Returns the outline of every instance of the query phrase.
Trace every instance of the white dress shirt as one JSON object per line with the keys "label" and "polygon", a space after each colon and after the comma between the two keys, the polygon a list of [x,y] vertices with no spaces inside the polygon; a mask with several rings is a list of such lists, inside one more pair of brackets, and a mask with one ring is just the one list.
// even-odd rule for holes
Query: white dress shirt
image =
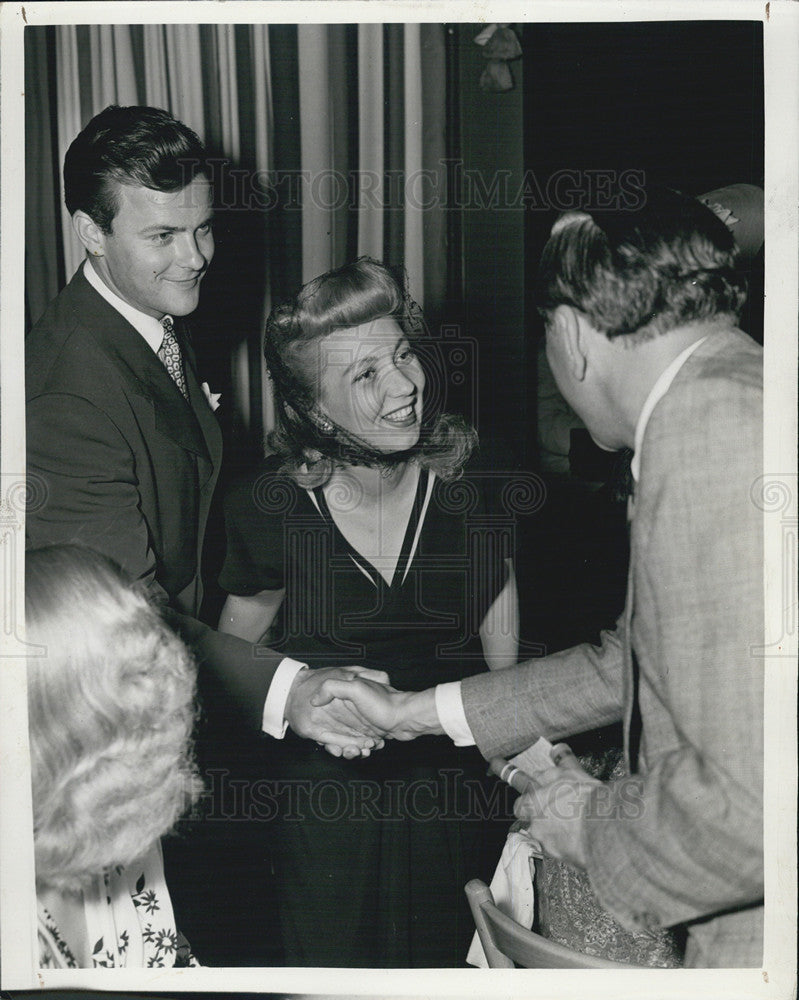
{"label": "white dress shirt", "polygon": [[[657,379],[646,399],[637,420],[634,439],[634,452],[631,462],[632,477],[637,481],[640,469],[640,458],[644,435],[651,415],[657,404],[667,392],[677,374],[692,354],[707,338],[703,337],[690,345],[673,360]],[[475,742],[465,715],[461,693],[461,681],[439,684],[435,690],[435,701],[440,725],[457,746],[473,746]]]}
{"label": "white dress shirt", "polygon": [[[276,738],[283,738],[288,725],[284,717],[289,693],[296,674],[308,666],[289,657],[285,657],[278,666],[267,694],[262,717],[262,731]],[[122,299],[106,285],[92,265],[88,258],[84,264],[84,276],[91,286],[118,312],[134,327],[156,354],[161,346],[164,334],[164,330],[161,321],[140,311]]]}

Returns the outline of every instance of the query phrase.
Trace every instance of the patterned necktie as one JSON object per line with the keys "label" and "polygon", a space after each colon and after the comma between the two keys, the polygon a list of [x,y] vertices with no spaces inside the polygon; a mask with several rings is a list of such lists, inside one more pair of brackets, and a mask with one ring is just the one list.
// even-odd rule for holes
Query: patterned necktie
{"label": "patterned necktie", "polygon": [[163,339],[157,354],[184,397],[188,400],[188,394],[180,349],[175,333],[172,321],[168,316],[161,321],[164,331]]}

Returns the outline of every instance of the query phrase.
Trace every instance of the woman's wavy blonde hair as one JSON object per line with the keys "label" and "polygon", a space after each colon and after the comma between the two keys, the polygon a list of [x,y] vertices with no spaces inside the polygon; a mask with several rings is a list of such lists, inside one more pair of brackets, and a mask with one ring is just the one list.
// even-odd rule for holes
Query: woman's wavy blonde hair
{"label": "woman's wavy blonde hair", "polygon": [[[460,415],[440,412],[444,394],[440,373],[430,363],[431,340],[420,308],[408,293],[406,276],[365,255],[330,271],[305,284],[291,301],[275,306],[266,323],[264,354],[273,387],[279,422],[268,438],[268,445],[282,460],[282,470],[308,488],[326,483],[335,467],[362,465],[388,469],[411,458],[446,481],[458,478],[477,443],[477,433]],[[384,317],[394,317],[424,366],[428,384],[419,442],[407,452],[389,454],[372,447],[362,439],[327,420],[329,427],[323,430],[314,414],[319,392],[319,372],[309,360],[309,348],[333,332],[369,323]]]}
{"label": "woman's wavy blonde hair", "polygon": [[195,667],[190,654],[141,593],[127,583],[118,568],[106,558],[80,546],[60,545],[30,551],[26,556],[26,633],[31,647],[28,658],[28,700],[37,883],[61,890],[77,890],[96,874],[117,865],[125,865],[143,853],[198,799],[202,787],[193,761],[192,734],[195,717]]}

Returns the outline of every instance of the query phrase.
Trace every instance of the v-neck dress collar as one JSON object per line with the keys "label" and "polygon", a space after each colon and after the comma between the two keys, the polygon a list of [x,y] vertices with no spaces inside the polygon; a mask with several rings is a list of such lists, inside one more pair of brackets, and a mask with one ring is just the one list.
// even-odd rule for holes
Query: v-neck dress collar
{"label": "v-neck dress collar", "polygon": [[306,492],[320,515],[336,532],[352,561],[377,589],[395,591],[403,585],[415,554],[432,494],[435,478],[435,474],[430,470],[420,470],[413,503],[400,552],[390,585],[372,563],[352,546],[337,526],[328,506],[322,486]]}

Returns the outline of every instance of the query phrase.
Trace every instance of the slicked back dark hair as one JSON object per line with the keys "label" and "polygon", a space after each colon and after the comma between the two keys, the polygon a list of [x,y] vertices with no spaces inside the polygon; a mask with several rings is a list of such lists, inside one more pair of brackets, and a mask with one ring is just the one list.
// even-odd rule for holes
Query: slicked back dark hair
{"label": "slicked back dark hair", "polygon": [[535,304],[546,323],[559,304],[569,305],[581,311],[595,327],[611,338],[622,335],[641,341],[688,323],[727,314],[737,320],[746,298],[746,281],[736,269],[736,245],[730,232],[713,211],[693,197],[666,188],[648,188],[644,205],[636,210],[601,213],[594,217],[581,213],[563,216],[543,251],[535,291]]}
{"label": "slicked back dark hair", "polygon": [[113,105],[106,108],[92,119],[70,145],[64,160],[64,189],[66,206],[71,215],[81,209],[106,233],[110,233],[118,207],[113,181],[168,192],[181,190],[199,174],[209,175],[205,149],[195,132],[162,109],[142,106],[121,107]]}

